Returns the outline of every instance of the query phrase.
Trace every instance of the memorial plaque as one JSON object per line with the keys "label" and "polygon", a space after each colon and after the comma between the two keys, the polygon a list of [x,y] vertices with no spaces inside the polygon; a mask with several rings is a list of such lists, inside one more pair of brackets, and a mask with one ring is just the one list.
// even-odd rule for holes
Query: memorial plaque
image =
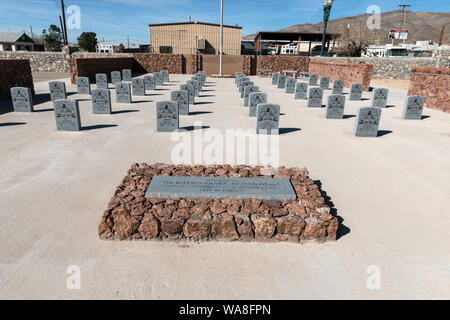
{"label": "memorial plaque", "polygon": [[168,70],[161,70],[161,74],[163,82],[169,82],[169,74]]}
{"label": "memorial plaque", "polygon": [[172,132],[178,130],[179,126],[179,122],[178,103],[171,101],[162,101],[156,103],[157,125],[157,132]]}
{"label": "memorial plaque", "polygon": [[180,85],[180,90],[188,91],[189,95],[189,104],[195,105],[195,89],[193,85],[189,84],[182,84],[184,85]]}
{"label": "memorial plaque", "polygon": [[357,112],[355,126],[354,131],[354,135],[360,137],[377,137],[378,133],[378,129],[381,115],[381,108],[366,107],[362,107],[364,108],[359,108]]}
{"label": "memorial plaque", "polygon": [[277,84],[277,88],[285,88],[286,84],[286,79],[288,78],[284,75],[279,75],[278,78]]}
{"label": "memorial plaque", "polygon": [[90,82],[89,78],[85,77],[77,77],[76,81],[77,89],[77,93],[80,94],[89,94],[91,93]]}
{"label": "memorial plaque", "polygon": [[192,85],[194,87],[195,95],[193,96],[198,97],[199,97],[199,84],[197,80],[189,80],[186,82],[188,85]]}
{"label": "memorial plaque", "polygon": [[425,100],[425,96],[412,95],[414,96],[407,96],[404,105],[402,118],[405,119],[416,119],[421,120],[422,118],[423,109]]}
{"label": "memorial plaque", "polygon": [[249,98],[249,94],[252,93],[260,91],[258,86],[251,85],[249,86],[245,86],[244,89],[244,106],[248,106]]}
{"label": "memorial plaque", "polygon": [[112,113],[111,106],[111,102],[110,91],[107,89],[93,89],[92,92],[91,97],[93,110],[93,114],[110,114]]}
{"label": "memorial plaque", "polygon": [[289,178],[256,178],[212,177],[178,176],[154,176],[145,194],[146,198],[180,199],[195,199],[200,198],[223,199],[248,199],[271,200],[296,200],[296,193],[291,183]]}
{"label": "memorial plaque", "polygon": [[280,106],[277,104],[271,104],[265,103],[257,105],[257,134],[279,134],[279,122]]}
{"label": "memorial plaque", "polygon": [[13,108],[15,112],[34,112],[34,109],[32,97],[32,93],[30,88],[22,87],[13,87],[10,89]]}
{"label": "memorial plaque", "polygon": [[80,115],[79,110],[78,101],[76,101],[65,99],[61,99],[53,101],[56,120],[57,130],[62,131],[80,131],[81,129]]}
{"label": "memorial plaque", "polygon": [[125,81],[132,81],[132,70],[128,69],[123,69],[122,72],[122,80]]}
{"label": "memorial plaque", "polygon": [[326,107],[326,118],[329,119],[343,119],[345,104],[345,96],[341,95],[335,95],[333,94],[328,96],[328,99]]}
{"label": "memorial plaque", "polygon": [[178,104],[178,113],[181,115],[189,115],[189,94],[187,91],[177,90],[175,91],[171,91],[171,101],[177,102]]}
{"label": "memorial plaque", "polygon": [[131,103],[132,101],[131,95],[130,84],[129,83],[119,82],[120,83],[116,83],[115,89],[116,93],[116,103]]}
{"label": "memorial plaque", "polygon": [[353,83],[355,84],[351,84],[350,91],[349,100],[353,101],[357,101],[361,100],[362,96],[363,88],[362,84]]}
{"label": "memorial plaque", "polygon": [[244,88],[247,86],[251,86],[255,84],[251,81],[242,81],[240,84],[239,93],[240,91],[240,97],[243,98],[244,98]]}
{"label": "memorial plaque", "polygon": [[387,104],[388,92],[390,91],[386,88],[377,88],[373,90],[373,93],[371,102],[371,106],[374,107],[382,108],[386,108]]}
{"label": "memorial plaque", "polygon": [[309,76],[309,85],[312,86],[316,86],[317,84],[318,79],[318,75],[313,73],[310,73]]}
{"label": "memorial plaque", "polygon": [[309,82],[309,77],[310,73],[308,72],[300,72],[300,81],[305,81]]}
{"label": "memorial plaque", "polygon": [[308,102],[307,106],[310,107],[316,107],[320,108],[322,107],[323,93],[323,89],[319,87],[310,87],[308,93]]}
{"label": "memorial plaque", "polygon": [[252,117],[256,117],[257,113],[257,105],[260,104],[267,103],[267,94],[265,93],[259,92],[249,93],[249,116]]}
{"label": "memorial plaque", "polygon": [[329,88],[330,78],[325,76],[321,77],[320,78],[319,83],[319,87],[323,89],[324,90],[328,90]]}
{"label": "memorial plaque", "polygon": [[272,76],[272,85],[277,85],[278,83],[278,78],[280,74],[278,73],[273,73]]}
{"label": "memorial plaque", "polygon": [[155,86],[155,87],[159,85],[163,85],[163,83],[162,76],[160,72],[154,72],[153,75]]}
{"label": "memorial plaque", "polygon": [[108,89],[108,81],[107,74],[101,73],[97,74],[96,75],[96,83],[97,89]]}
{"label": "memorial plaque", "polygon": [[307,98],[308,87],[308,83],[306,82],[297,82],[295,86],[294,99],[299,99],[306,100]]}
{"label": "memorial plaque", "polygon": [[155,86],[154,77],[151,75],[148,75],[144,76],[144,86],[145,90],[150,90],[154,91],[155,90]]}
{"label": "memorial plaque", "polygon": [[285,92],[287,94],[294,94],[295,90],[295,86],[297,82],[298,81],[294,78],[289,77],[289,78],[286,79]]}
{"label": "memorial plaque", "polygon": [[343,91],[345,82],[346,81],[337,79],[333,81],[332,94],[341,95],[343,94]]}
{"label": "memorial plaque", "polygon": [[111,80],[112,84],[120,83],[122,81],[121,78],[121,72],[119,71],[112,71],[111,74]]}
{"label": "memorial plaque", "polygon": [[144,79],[142,78],[132,78],[132,94],[136,96],[145,96],[145,88]]}
{"label": "memorial plaque", "polygon": [[51,100],[52,101],[63,99],[66,99],[67,97],[66,90],[66,86],[64,82],[56,81],[53,81],[49,82],[49,88]]}

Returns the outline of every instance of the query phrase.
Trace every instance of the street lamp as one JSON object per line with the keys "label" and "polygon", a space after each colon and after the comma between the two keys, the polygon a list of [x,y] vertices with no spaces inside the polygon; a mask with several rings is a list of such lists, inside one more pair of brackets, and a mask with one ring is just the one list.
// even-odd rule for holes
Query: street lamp
{"label": "street lamp", "polygon": [[324,15],[323,20],[324,18],[323,33],[322,39],[321,54],[319,55],[323,56],[324,55],[324,51],[326,34],[327,23],[329,18],[332,5],[334,1],[335,0],[324,0],[323,3],[323,7]]}

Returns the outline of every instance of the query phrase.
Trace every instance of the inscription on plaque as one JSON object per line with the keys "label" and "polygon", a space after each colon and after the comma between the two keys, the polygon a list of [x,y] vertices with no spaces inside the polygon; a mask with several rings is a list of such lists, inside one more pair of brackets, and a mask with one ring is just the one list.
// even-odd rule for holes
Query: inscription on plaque
{"label": "inscription on plaque", "polygon": [[78,94],[91,94],[91,92],[90,81],[88,77],[77,77],[76,81],[77,89]]}
{"label": "inscription on plaque", "polygon": [[294,78],[289,77],[289,78],[286,79],[285,92],[287,94],[293,94],[295,92],[295,88],[297,80]]}
{"label": "inscription on plaque", "polygon": [[258,92],[259,91],[259,87],[258,86],[250,85],[252,86],[248,86],[244,87],[244,106],[248,106],[249,96],[250,93]]}
{"label": "inscription on plaque", "polygon": [[111,104],[110,91],[107,89],[93,89],[92,92],[91,97],[92,95],[92,100],[93,114],[111,114]]}
{"label": "inscription on plaque", "polygon": [[422,117],[423,108],[425,100],[425,96],[412,95],[414,96],[407,96],[404,107],[403,112],[403,116],[402,114],[403,119],[419,119],[419,121]]}
{"label": "inscription on plaque", "polygon": [[100,74],[96,74],[96,81],[97,89],[108,89],[108,81],[107,74],[101,73]]}
{"label": "inscription on plaque", "polygon": [[286,200],[296,200],[296,194],[289,178],[244,178],[222,177],[203,177],[181,176],[154,176],[146,192],[146,198],[162,198],[166,199],[189,198],[193,199],[200,198],[225,199],[229,198],[234,199]]}
{"label": "inscription on plaque", "polygon": [[171,91],[171,101],[178,102],[178,110],[179,114],[184,115],[189,115],[189,95],[187,91],[179,90],[175,90],[177,91]]}
{"label": "inscription on plaque", "polygon": [[22,87],[14,87],[10,89],[13,106],[14,111],[17,112],[32,112],[35,110],[34,109],[31,90],[30,88]]}
{"label": "inscription on plaque", "polygon": [[76,101],[65,99],[60,99],[62,100],[57,100],[53,102],[54,106],[55,116],[56,118],[57,130],[64,131],[81,131],[80,113],[79,112],[78,101]]}
{"label": "inscription on plaque", "polygon": [[66,99],[67,96],[66,91],[66,87],[64,82],[55,81],[51,81],[50,83],[49,81],[49,88],[51,100],[52,101],[63,99]]}
{"label": "inscription on plaque", "polygon": [[319,87],[311,87],[310,89],[309,87],[308,98],[308,102],[307,106],[310,107],[316,107],[320,108],[322,107],[323,93],[323,89]]}
{"label": "inscription on plaque", "polygon": [[252,117],[256,117],[257,113],[257,105],[260,104],[267,103],[267,94],[265,93],[259,92],[249,93],[249,116]]}
{"label": "inscription on plaque", "polygon": [[341,95],[335,95],[333,94],[328,96],[328,99],[326,109],[326,118],[329,119],[343,119],[345,103],[345,96]]}
{"label": "inscription on plaque", "polygon": [[279,134],[279,122],[280,106],[277,104],[271,104],[265,103],[257,105],[257,134]]}
{"label": "inscription on plaque", "polygon": [[381,109],[379,108],[368,107],[364,107],[358,109],[356,117],[356,121],[354,131],[354,135],[360,137],[376,137],[378,134],[378,130],[381,114]]}
{"label": "inscription on plaque", "polygon": [[294,97],[294,99],[301,99],[305,100],[307,99],[308,83],[306,82],[297,82],[295,86]]}
{"label": "inscription on plaque", "polygon": [[161,101],[156,103],[157,125],[157,132],[172,132],[179,129],[179,122],[178,103],[171,101]]}

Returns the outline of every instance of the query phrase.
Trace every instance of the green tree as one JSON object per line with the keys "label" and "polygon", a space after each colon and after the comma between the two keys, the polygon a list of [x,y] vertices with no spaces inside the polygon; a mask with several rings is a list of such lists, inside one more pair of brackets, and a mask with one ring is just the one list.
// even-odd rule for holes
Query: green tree
{"label": "green tree", "polygon": [[48,51],[62,51],[63,42],[60,28],[55,25],[51,24],[47,30],[44,29],[42,33],[45,42],[45,46]]}
{"label": "green tree", "polygon": [[77,38],[80,48],[89,52],[95,52],[97,42],[96,33],[92,32],[84,32]]}

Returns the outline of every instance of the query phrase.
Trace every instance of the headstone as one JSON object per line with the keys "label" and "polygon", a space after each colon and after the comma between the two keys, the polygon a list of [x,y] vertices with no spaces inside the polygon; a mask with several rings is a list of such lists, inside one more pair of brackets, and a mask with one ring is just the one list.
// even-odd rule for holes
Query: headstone
{"label": "headstone", "polygon": [[350,91],[349,100],[353,101],[357,101],[361,100],[362,96],[363,87],[362,84],[353,83],[350,87]]}
{"label": "headstone", "polygon": [[97,89],[108,89],[108,81],[107,74],[101,73],[97,74],[96,75],[96,81]]}
{"label": "headstone", "polygon": [[155,86],[155,87],[159,85],[163,85],[163,83],[162,76],[160,72],[154,72],[153,75]]}
{"label": "headstone", "polygon": [[238,77],[244,74],[241,72],[235,72],[235,84],[237,84]]}
{"label": "headstone", "polygon": [[10,89],[13,106],[14,111],[17,112],[34,112],[34,109],[32,97],[32,93],[30,88],[22,87],[13,87]]}
{"label": "headstone", "polygon": [[111,102],[110,91],[107,89],[93,89],[92,92],[91,97],[93,110],[93,114],[110,114],[112,113],[111,108]]}
{"label": "headstone", "polygon": [[199,71],[198,74],[200,74],[202,77],[203,84],[204,83],[206,82],[207,75],[205,71]]}
{"label": "headstone", "polygon": [[272,104],[265,103],[257,105],[257,134],[279,134],[279,122],[280,106],[277,104]]}
{"label": "headstone", "polygon": [[244,87],[244,106],[248,106],[249,98],[249,94],[252,93],[260,91],[258,86],[251,85],[249,86]]}
{"label": "headstone", "polygon": [[169,82],[169,74],[168,70],[161,70],[161,74],[163,82]]}
{"label": "headstone", "polygon": [[51,101],[53,101],[61,99],[66,99],[67,97],[66,90],[66,86],[64,82],[56,81],[52,81],[50,82],[49,83],[49,89],[50,93]]}
{"label": "headstone", "polygon": [[178,103],[171,101],[160,101],[162,102],[157,102],[156,106],[157,124],[157,132],[172,132],[178,130],[179,126],[179,122]]}
{"label": "headstone", "polygon": [[323,77],[320,77],[319,83],[319,87],[323,89],[324,90],[328,90],[329,88],[329,86],[330,78],[325,76],[321,76]]}
{"label": "headstone", "polygon": [[148,75],[144,76],[144,86],[145,90],[149,90],[153,91],[155,90],[155,86],[154,77],[151,75]]}
{"label": "headstone", "polygon": [[132,78],[132,94],[136,96],[145,96],[145,88],[144,79],[142,78]]}
{"label": "headstone", "polygon": [[278,77],[277,88],[285,88],[286,84],[286,78],[288,78],[284,75],[279,75]]}
{"label": "headstone", "polygon": [[329,119],[343,119],[345,104],[345,97],[346,96],[333,94],[328,96],[328,99],[326,107],[326,118]]}
{"label": "headstone", "polygon": [[297,82],[295,86],[294,99],[301,99],[306,100],[307,98],[308,87],[308,83],[306,82]]}
{"label": "headstone", "polygon": [[181,90],[177,90],[175,91],[171,91],[171,101],[177,102],[178,104],[178,111],[180,115],[189,115],[189,93],[186,91]]}
{"label": "headstone", "polygon": [[297,81],[295,78],[292,78],[290,77],[286,79],[285,89],[285,93],[288,94],[293,94],[295,90],[295,86]]}
{"label": "headstone", "polygon": [[404,105],[402,118],[405,119],[416,119],[420,120],[422,118],[422,114],[425,100],[425,96],[412,95],[414,96],[407,96]]}
{"label": "headstone", "polygon": [[323,89],[319,87],[310,87],[308,93],[308,107],[316,107],[320,108],[322,107],[323,93]]}
{"label": "headstone", "polygon": [[235,83],[237,87],[240,79],[241,78],[246,76],[242,73],[238,73],[236,77],[235,78]]}
{"label": "headstone", "polygon": [[198,97],[199,95],[199,86],[198,81],[194,80],[188,80],[186,83],[193,86],[195,91],[195,97]]}
{"label": "headstone", "polygon": [[249,94],[249,116],[252,117],[256,117],[257,113],[257,105],[260,104],[267,103],[267,94],[262,92],[254,92]]}
{"label": "headstone", "polygon": [[189,104],[195,105],[195,89],[193,85],[189,84],[182,84],[184,85],[180,85],[180,90],[188,91],[189,95]]}
{"label": "headstone", "polygon": [[56,120],[57,130],[64,131],[80,131],[81,129],[80,115],[79,110],[78,101],[71,100],[65,99],[61,99],[53,101]]}
{"label": "headstone", "polygon": [[309,77],[310,73],[308,72],[300,72],[300,81],[308,81],[309,83]]}
{"label": "headstone", "polygon": [[237,83],[237,87],[240,91],[241,85],[241,83],[244,81],[250,81],[250,79],[249,78],[245,76],[241,76],[241,78],[240,76]]}
{"label": "headstone", "polygon": [[121,78],[121,72],[117,71],[112,71],[111,74],[111,82],[115,85],[116,83],[120,83],[122,81]]}
{"label": "headstone", "polygon": [[123,69],[122,72],[122,80],[125,81],[132,81],[132,70],[128,69]]}
{"label": "headstone", "polygon": [[340,80],[338,79],[333,81],[332,94],[342,95],[343,93],[344,86],[345,82],[344,80]]}
{"label": "headstone", "polygon": [[316,86],[317,84],[318,79],[318,75],[313,73],[310,73],[309,76],[309,85],[312,86]]}
{"label": "headstone", "polygon": [[373,90],[373,92],[371,104],[372,107],[386,108],[387,104],[387,100],[389,91],[387,88],[377,88]]}
{"label": "headstone", "polygon": [[239,93],[240,91],[240,97],[243,98],[244,98],[244,87],[252,85],[253,85],[255,84],[251,81],[247,81],[249,80],[245,81],[242,81],[240,84]]}
{"label": "headstone", "polygon": [[287,178],[272,178],[216,177],[178,176],[154,176],[145,194],[145,198],[186,199],[208,198],[213,199],[248,199],[271,200],[289,200],[291,201],[296,200],[296,193],[289,179]]}
{"label": "headstone", "polygon": [[355,126],[354,131],[354,135],[360,137],[376,137],[378,134],[378,130],[381,114],[381,108],[366,107],[362,107],[364,108],[359,108],[357,112]]}
{"label": "headstone", "polygon": [[272,85],[277,85],[278,83],[278,78],[280,74],[278,73],[273,73],[272,76]]}
{"label": "headstone", "polygon": [[130,84],[129,83],[119,82],[120,83],[116,83],[115,89],[116,93],[116,103],[131,103],[132,101],[131,95]]}
{"label": "headstone", "polygon": [[78,94],[91,94],[91,92],[90,81],[88,77],[77,77],[76,81],[77,89]]}
{"label": "headstone", "polygon": [[200,75],[194,75],[196,76],[192,77],[192,80],[194,80],[198,81],[199,85],[199,91],[200,93],[203,89],[203,83],[202,79]]}

